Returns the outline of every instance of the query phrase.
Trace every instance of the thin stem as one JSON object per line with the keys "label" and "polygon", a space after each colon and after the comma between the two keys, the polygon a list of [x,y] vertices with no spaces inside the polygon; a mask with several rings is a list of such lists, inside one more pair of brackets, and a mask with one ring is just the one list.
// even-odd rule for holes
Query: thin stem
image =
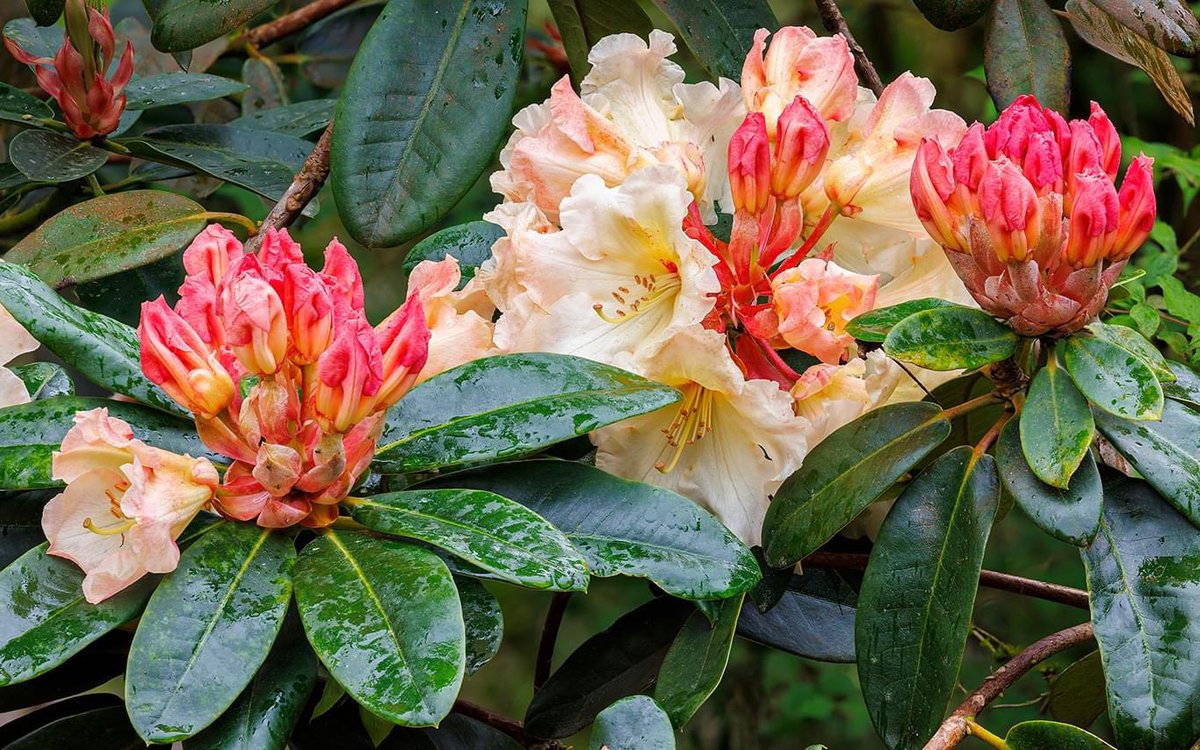
{"label": "thin stem", "polygon": [[240,225],[247,229],[251,235],[257,234],[258,228],[257,223],[245,216],[239,214],[227,212],[206,212],[201,216],[205,219],[220,221],[229,221]]}
{"label": "thin stem", "polygon": [[[1083,590],[985,569],[980,573],[980,585],[990,588],[1016,594],[1050,601],[1085,610],[1089,608],[1088,594]],[[839,569],[861,571],[866,569],[870,555],[861,553],[842,553],[818,552],[810,555],[802,560],[802,567]]]}
{"label": "thin stem", "polygon": [[982,407],[998,403],[1002,400],[998,393],[993,391],[944,410],[937,418],[949,421]]}
{"label": "thin stem", "polygon": [[[264,219],[261,227],[280,229],[291,225],[301,213],[305,207],[320,190],[329,174],[330,164],[330,145],[334,122],[330,122],[288,189]],[[248,252],[255,252],[261,241],[261,234],[251,238],[247,245]]]}
{"label": "thin stem", "polygon": [[247,32],[244,39],[247,44],[257,48],[267,46],[287,36],[303,30],[314,23],[338,10],[351,4],[355,0],[317,0],[269,22],[256,27]]}
{"label": "thin stem", "polygon": [[535,690],[540,689],[549,677],[551,672],[554,652],[557,639],[566,608],[571,596],[570,592],[556,592],[553,597],[548,608],[537,652],[533,684]]}
{"label": "thin stem", "polygon": [[924,750],[947,750],[956,746],[970,732],[974,733],[973,720],[981,711],[1038,664],[1056,654],[1093,639],[1094,633],[1091,623],[1083,623],[1047,636],[1025,648],[1015,657],[990,675],[979,688],[967,697],[942,724],[937,732],[925,746]]}
{"label": "thin stem", "polygon": [[94,173],[87,175],[87,182],[95,197],[103,196],[105,193]]}
{"label": "thin stem", "polygon": [[27,208],[19,212],[0,214],[0,235],[16,233],[37,222],[48,207],[53,204],[57,197],[57,193],[52,193],[48,196],[34,203]]}
{"label": "thin stem", "polygon": [[826,30],[832,33],[839,33],[845,38],[848,46],[854,58],[857,72],[862,82],[878,96],[882,94],[884,86],[874,66],[862,48],[852,35],[840,10],[835,0],[814,0]]}
{"label": "thin stem", "polygon": [[966,719],[968,730],[971,735],[976,737],[995,748],[999,750],[1007,750],[1008,746],[1004,739],[994,734],[970,719]]}
{"label": "thin stem", "polygon": [[990,427],[977,444],[973,451],[976,457],[982,456],[992,445],[998,436],[1001,430],[1013,415],[1013,412],[1005,411],[995,423]]}
{"label": "thin stem", "polygon": [[491,711],[476,704],[460,699],[454,703],[452,711],[476,720],[488,725],[507,735],[523,745],[527,745],[527,739],[522,723],[513,719]]}

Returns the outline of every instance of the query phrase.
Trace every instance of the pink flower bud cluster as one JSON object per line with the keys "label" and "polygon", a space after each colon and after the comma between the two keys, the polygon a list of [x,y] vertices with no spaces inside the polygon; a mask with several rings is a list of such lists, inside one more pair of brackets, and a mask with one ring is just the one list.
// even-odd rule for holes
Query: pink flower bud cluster
{"label": "pink flower bud cluster", "polygon": [[1023,96],[1006,109],[991,127],[976,122],[955,147],[947,149],[934,140],[923,140],[914,163],[910,183],[914,206],[929,234],[942,245],[969,291],[985,310],[1006,320],[1024,335],[1065,335],[1085,325],[1098,314],[1125,262],[1145,240],[1157,215],[1150,158],[1142,154],[1133,159],[1118,189],[1115,183],[1121,160],[1120,137],[1102,109],[1093,102],[1089,119],[1068,121],[1030,96]]}
{"label": "pink flower bud cluster", "polygon": [[63,43],[54,58],[36,56],[22,48],[5,36],[4,43],[9,53],[20,62],[33,67],[40,87],[58,103],[65,120],[80,141],[101,137],[115,131],[126,104],[126,98],[123,91],[133,74],[133,49],[127,42],[111,79],[107,74],[116,54],[116,43],[107,8],[102,12],[87,5],[85,0],[67,0],[65,15],[66,30]]}
{"label": "pink flower bud cluster", "polygon": [[335,238],[325,249],[325,267],[318,273],[305,265],[300,247],[283,231],[268,229],[258,254],[248,254],[232,234],[215,224],[203,231],[183,254],[187,275],[174,310],[162,298],[143,304],[139,332],[143,372],[177,402],[194,413],[199,434],[209,448],[233,460],[213,503],[220,513],[238,520],[255,519],[263,527],[324,526],[338,516],[337,506],[370,463],[386,412],[413,386],[427,359],[429,333],[419,295],[414,295],[376,328],[369,325],[363,310],[363,287],[356,262]]}

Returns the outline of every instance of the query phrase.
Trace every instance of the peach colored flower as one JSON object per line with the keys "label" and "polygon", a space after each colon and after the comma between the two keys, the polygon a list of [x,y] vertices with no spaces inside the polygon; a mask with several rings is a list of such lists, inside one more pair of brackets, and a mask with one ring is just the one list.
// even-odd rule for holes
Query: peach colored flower
{"label": "peach colored flower", "polygon": [[439,373],[470,361],[494,353],[492,316],[496,309],[480,281],[472,277],[460,291],[461,271],[457,259],[447,256],[443,261],[421,261],[409,275],[408,296],[419,295],[430,334],[429,348],[430,354],[416,381],[420,382]]}
{"label": "peach colored flower", "polygon": [[874,307],[878,277],[856,274],[842,269],[832,262],[810,258],[772,278],[774,310],[778,317],[778,334],[789,347],[811,354],[827,364],[839,364],[855,341],[845,329],[850,320]]}
{"label": "peach colored flower", "polygon": [[83,589],[86,600],[95,604],[123,590],[148,573],[168,573],[178,565],[179,551],[175,539],[211,499],[220,480],[216,470],[206,458],[193,458],[150,447],[134,437],[130,426],[101,408],[75,414],[75,423],[52,458],[53,477],[67,483],[66,489],[46,504],[41,525],[50,543],[49,553],[71,560],[86,572]]}
{"label": "peach colored flower", "polygon": [[19,356],[36,350],[40,344],[11,315],[4,307],[0,305],[0,408],[29,402],[30,396],[24,382],[12,372],[2,366]]}
{"label": "peach colored flower", "polygon": [[825,119],[832,122],[844,120],[852,114],[857,94],[857,79],[851,54],[844,38],[839,35],[819,37],[807,27],[789,26],[775,31],[767,48],[768,29],[760,29],[755,33],[753,45],[744,62],[741,79],[742,93],[747,110],[764,113],[768,134],[774,140],[776,133],[776,124],[785,108],[797,97],[802,97]]}

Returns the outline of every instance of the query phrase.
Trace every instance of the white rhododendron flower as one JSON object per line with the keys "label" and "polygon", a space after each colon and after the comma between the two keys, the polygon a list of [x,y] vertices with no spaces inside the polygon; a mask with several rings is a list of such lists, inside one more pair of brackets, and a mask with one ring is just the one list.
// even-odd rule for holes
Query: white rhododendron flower
{"label": "white rhododendron flower", "polygon": [[36,350],[40,344],[12,316],[7,310],[0,306],[0,407],[26,403],[31,399],[24,382],[14,373],[2,366],[19,356]]}

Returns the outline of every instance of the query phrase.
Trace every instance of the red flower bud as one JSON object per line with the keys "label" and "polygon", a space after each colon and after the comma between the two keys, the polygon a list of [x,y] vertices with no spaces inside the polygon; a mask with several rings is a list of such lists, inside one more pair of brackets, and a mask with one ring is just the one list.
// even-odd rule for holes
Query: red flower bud
{"label": "red flower bud", "polygon": [[782,112],[778,121],[774,160],[771,170],[771,190],[778,197],[786,199],[796,198],[816,178],[823,166],[830,144],[827,127],[820,115],[803,97],[797,96]]}
{"label": "red flower bud", "polygon": [[1117,234],[1109,258],[1115,261],[1126,259],[1140,247],[1153,227],[1156,217],[1156,202],[1152,174],[1153,159],[1140,153],[1131,163],[1125,174],[1118,196],[1119,208]]}
{"label": "red flower bud", "polygon": [[156,301],[142,303],[139,333],[142,370],[150,380],[160,386],[180,405],[205,417],[213,417],[229,404],[234,394],[234,384],[229,374],[220,364],[215,354],[183,318],[168,306],[164,298],[160,296]]}
{"label": "red flower bud", "polygon": [[344,307],[337,317],[336,331],[333,343],[319,358],[317,364],[317,376],[312,396],[314,409],[323,429],[334,432],[344,432],[371,413],[375,396],[382,385],[382,357],[376,335],[362,314]]}
{"label": "red flower bud", "polygon": [[321,277],[301,262],[287,267],[284,272],[282,301],[287,318],[287,326],[291,335],[291,360],[297,364],[304,365],[316,362],[321,353],[328,348],[333,338],[333,307],[332,296]]}
{"label": "red flower bud", "polygon": [[1037,196],[1033,187],[1020,171],[1010,161],[1002,160],[993,163],[981,182],[979,190],[979,202],[982,216],[987,226],[996,255],[1003,263],[1012,259],[1023,261],[1037,244],[1041,229]]}
{"label": "red flower bud", "polygon": [[426,321],[419,294],[414,294],[376,328],[376,332],[382,354],[382,369],[383,381],[378,393],[375,409],[381,411],[391,407],[413,386],[427,359],[430,334]]}
{"label": "red flower bud", "polygon": [[771,167],[770,146],[766,130],[765,119],[761,113],[753,112],[748,114],[731,138],[728,153],[728,167],[733,198],[736,210],[756,215],[765,209],[769,200],[771,183],[770,174]]}
{"label": "red flower bud", "polygon": [[1069,217],[1068,235],[1064,253],[1066,260],[1076,267],[1090,266],[1107,257],[1113,245],[1118,222],[1118,196],[1113,184],[1105,174],[1098,172],[1080,174],[1076,180],[1077,190]]}
{"label": "red flower bud", "polygon": [[267,280],[256,256],[244,256],[230,272],[221,291],[221,313],[225,324],[227,340],[239,360],[250,372],[262,375],[274,374],[282,365],[288,349],[288,328],[281,299],[273,286]]}

